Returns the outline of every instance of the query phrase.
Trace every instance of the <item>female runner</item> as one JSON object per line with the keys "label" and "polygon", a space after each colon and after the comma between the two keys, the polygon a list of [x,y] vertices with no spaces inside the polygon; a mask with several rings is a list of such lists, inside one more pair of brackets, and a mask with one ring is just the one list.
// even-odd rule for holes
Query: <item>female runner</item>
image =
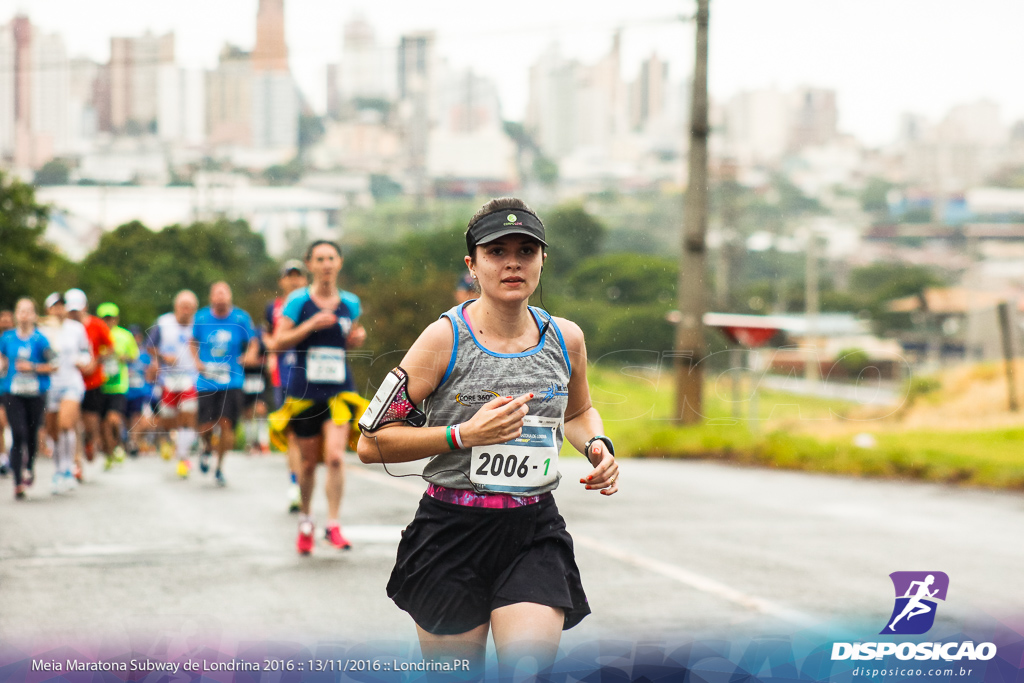
{"label": "female runner", "polygon": [[34,476],[34,464],[44,409],[45,397],[54,367],[51,363],[53,355],[49,342],[36,328],[37,313],[33,300],[21,297],[15,307],[16,328],[3,333],[0,339],[0,370],[6,370],[6,376],[3,381],[7,388],[6,409],[12,433],[10,461],[13,472],[16,500],[25,498],[26,483],[23,479],[24,472],[29,472],[30,481]]}
{"label": "female runner", "polygon": [[365,337],[365,330],[354,322],[359,315],[359,299],[353,295],[342,296],[337,283],[343,260],[340,248],[332,242],[321,240],[313,243],[307,251],[306,266],[313,278],[313,285],[290,294],[267,346],[270,351],[296,350],[296,363],[289,374],[285,405],[275,414],[275,419],[286,416],[299,448],[302,463],[298,473],[301,500],[297,549],[300,554],[309,555],[314,548],[314,525],[310,511],[317,463],[322,457],[327,467],[328,520],[325,530],[326,542],[338,549],[349,549],[351,545],[341,532],[339,518],[344,482],[343,456],[348,442],[354,392],[354,383],[347,369],[346,349],[360,345]]}
{"label": "female runner", "polygon": [[479,298],[457,305],[425,329],[399,366],[408,376],[408,400],[423,407],[427,422],[423,428],[395,423],[376,431],[364,421],[357,452],[364,463],[395,463],[431,458],[423,473],[429,484],[415,517],[403,535],[387,594],[415,620],[424,658],[468,657],[479,673],[491,630],[501,667],[513,667],[522,655],[533,658],[541,671],[553,663],[562,630],[572,627],[590,612],[574,558],[572,542],[550,492],[558,485],[557,457],[564,437],[594,465],[579,484],[605,495],[616,493],[618,472],[611,441],[604,437],[601,418],[591,404],[586,377],[586,348],[578,325],[527,305],[538,284],[546,255],[544,225],[525,203],[512,197],[490,200],[469,220],[466,265],[481,289]]}
{"label": "female runner", "polygon": [[47,297],[45,304],[51,318],[52,327],[42,327],[40,331],[47,336],[56,355],[50,387],[47,393],[45,423],[47,432],[54,445],[54,458],[53,493],[59,493],[73,489],[82,479],[83,473],[79,467],[73,471],[77,449],[77,427],[80,417],[80,406],[85,390],[82,369],[90,366],[94,361],[85,327],[79,322],[68,317],[63,295],[56,292]]}

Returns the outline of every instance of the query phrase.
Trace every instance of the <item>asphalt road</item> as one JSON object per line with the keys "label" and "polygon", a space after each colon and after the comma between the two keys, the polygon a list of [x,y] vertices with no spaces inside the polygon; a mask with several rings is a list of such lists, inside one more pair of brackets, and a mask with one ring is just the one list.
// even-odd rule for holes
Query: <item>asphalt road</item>
{"label": "asphalt road", "polygon": [[[564,643],[610,637],[642,638],[726,634],[793,633],[809,628],[877,635],[893,607],[893,589],[887,574],[900,570],[939,570],[950,575],[949,595],[938,616],[947,629],[985,619],[1023,616],[1024,496],[915,483],[858,480],[681,461],[624,460],[621,493],[609,499],[584,490],[576,483],[585,466],[581,458],[562,461],[565,480],[555,495],[577,545],[577,558],[594,613],[566,635]],[[227,464],[228,488],[220,489],[196,471],[188,482],[175,478],[173,464],[149,456],[106,472],[92,465],[88,483],[68,495],[49,495],[50,461],[39,463],[39,481],[27,502],[15,502],[7,490],[0,499],[0,641],[16,644],[83,642],[92,639],[184,638],[342,641],[415,638],[412,622],[387,599],[384,590],[401,530],[411,518],[424,485],[416,478],[394,478],[350,459],[342,523],[355,548],[343,553],[321,543],[310,558],[295,553],[296,518],[286,512],[286,475],[282,457],[231,455]],[[319,491],[315,508],[322,523],[325,503]]]}

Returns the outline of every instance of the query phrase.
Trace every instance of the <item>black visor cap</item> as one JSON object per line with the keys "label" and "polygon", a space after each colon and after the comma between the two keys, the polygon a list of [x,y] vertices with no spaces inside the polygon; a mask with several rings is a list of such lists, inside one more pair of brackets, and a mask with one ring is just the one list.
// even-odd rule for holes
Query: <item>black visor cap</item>
{"label": "black visor cap", "polygon": [[486,215],[476,222],[466,233],[467,250],[471,255],[476,245],[488,243],[505,236],[513,234],[522,234],[533,238],[546,247],[545,230],[543,223],[533,214],[525,211],[513,209],[503,209]]}

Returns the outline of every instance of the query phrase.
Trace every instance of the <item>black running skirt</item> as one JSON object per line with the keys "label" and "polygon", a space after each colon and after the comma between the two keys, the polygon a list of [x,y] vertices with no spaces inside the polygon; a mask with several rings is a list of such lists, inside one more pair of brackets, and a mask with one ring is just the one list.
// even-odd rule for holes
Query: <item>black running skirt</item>
{"label": "black running skirt", "polygon": [[437,636],[463,633],[490,621],[491,610],[524,601],[562,609],[564,613],[563,629],[569,629],[579,623],[590,611],[574,556],[572,540],[552,496],[546,496],[536,504],[510,509],[489,509],[450,504],[424,495],[413,521],[404,531],[398,550],[396,563],[387,587],[387,593],[401,609],[407,611],[421,628]]}

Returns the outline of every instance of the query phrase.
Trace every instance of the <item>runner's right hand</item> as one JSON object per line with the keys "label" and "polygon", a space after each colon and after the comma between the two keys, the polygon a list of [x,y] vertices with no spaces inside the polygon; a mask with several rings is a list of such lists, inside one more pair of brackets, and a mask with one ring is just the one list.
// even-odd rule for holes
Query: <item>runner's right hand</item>
{"label": "runner's right hand", "polygon": [[308,323],[312,329],[319,330],[327,328],[337,323],[337,316],[332,312],[325,310],[320,310],[308,319]]}
{"label": "runner's right hand", "polygon": [[510,397],[498,397],[483,405],[475,415],[461,426],[460,433],[465,447],[503,443],[522,434],[523,418],[530,412],[527,403],[535,394],[527,393],[514,398]]}

